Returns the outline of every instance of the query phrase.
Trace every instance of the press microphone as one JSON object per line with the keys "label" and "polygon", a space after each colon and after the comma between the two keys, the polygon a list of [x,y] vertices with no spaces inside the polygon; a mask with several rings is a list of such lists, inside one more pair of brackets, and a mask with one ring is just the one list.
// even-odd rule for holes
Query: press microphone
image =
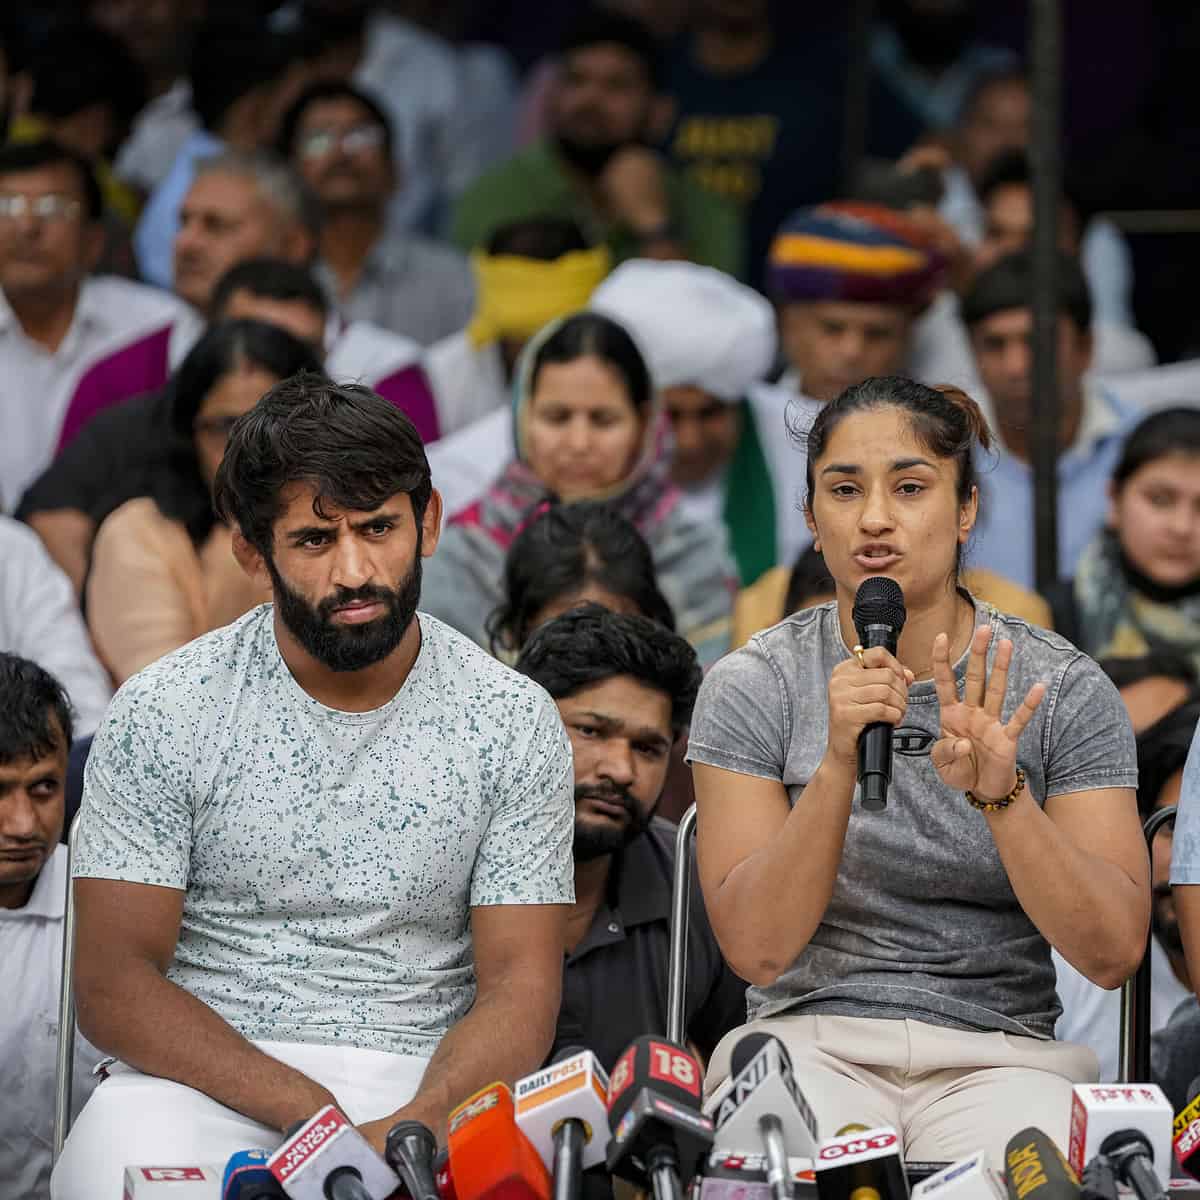
{"label": "press microphone", "polygon": [[388,1163],[400,1178],[411,1200],[440,1200],[432,1167],[437,1148],[435,1137],[431,1130],[420,1121],[406,1120],[397,1123],[388,1132],[385,1144],[385,1156]]}
{"label": "press microphone", "polygon": [[744,1150],[761,1146],[768,1162],[768,1177],[774,1200],[790,1200],[792,1192],[788,1157],[814,1157],[819,1141],[815,1116],[795,1081],[789,1055],[781,1040],[769,1034],[756,1031],[741,1038],[733,1048],[731,1058],[733,1084],[716,1113],[715,1149]]}
{"label": "press microphone", "polygon": [[453,1177],[449,1163],[449,1151],[445,1148],[441,1148],[435,1157],[433,1164],[435,1182],[440,1200],[458,1200]]}
{"label": "press microphone", "polygon": [[[870,576],[858,587],[852,611],[853,620],[860,644],[865,648],[882,646],[895,656],[899,637],[907,617],[902,589],[896,581],[886,576]],[[866,726],[860,735],[858,745],[858,780],[862,809],[873,812],[885,810],[892,769],[892,726],[885,722],[876,722]]]}
{"label": "press microphone", "polygon": [[605,1162],[606,1145],[608,1077],[592,1052],[581,1047],[571,1047],[560,1053],[551,1065],[518,1081],[515,1090],[516,1121],[519,1129],[527,1136],[552,1174],[555,1200],[578,1200],[582,1190],[582,1172]]}
{"label": "press microphone", "polygon": [[[714,1147],[704,1163],[697,1180],[699,1187],[691,1192],[692,1200],[773,1200],[773,1190],[768,1181],[769,1165],[765,1155],[761,1153],[718,1149]],[[816,1186],[812,1160],[808,1158],[788,1158],[789,1183],[797,1200],[816,1200]]]}
{"label": "press microphone", "polygon": [[1079,1176],[1049,1136],[1036,1127],[1027,1127],[1012,1137],[1006,1145],[1005,1158],[1006,1189],[1010,1200],[1076,1200],[1079,1194]]}
{"label": "press microphone", "polygon": [[606,1161],[611,1174],[640,1186],[652,1185],[656,1200],[680,1200],[681,1176],[690,1180],[713,1141],[713,1122],[700,1111],[702,1071],[696,1059],[683,1047],[663,1037],[648,1035],[637,1038],[618,1058],[611,1075],[608,1099],[608,1121],[611,1134]]}
{"label": "press microphone", "polygon": [[475,1093],[451,1112],[448,1127],[449,1162],[456,1194],[462,1200],[549,1200],[551,1189],[549,1173],[530,1141],[516,1126],[513,1095],[505,1083],[496,1082]]}
{"label": "press microphone", "polygon": [[915,1185],[912,1191],[912,1200],[1005,1200],[1005,1192],[986,1152],[981,1150],[963,1160],[953,1163],[934,1173]]}
{"label": "press microphone", "polygon": [[1182,1169],[1195,1179],[1200,1179],[1200,1077],[1196,1078],[1188,1089],[1188,1104],[1174,1117],[1173,1128],[1173,1144],[1174,1152]]}
{"label": "press microphone", "polygon": [[[1122,1163],[1115,1160],[1108,1147],[1122,1143],[1108,1141],[1111,1135],[1138,1133],[1151,1151],[1144,1157],[1151,1163],[1161,1189],[1169,1186],[1173,1116],[1170,1105],[1160,1087],[1153,1084],[1076,1084],[1073,1089],[1069,1152],[1070,1166],[1078,1175],[1094,1157],[1101,1154],[1110,1159],[1119,1179],[1133,1187],[1122,1175]],[[1139,1166],[1131,1163],[1129,1169],[1139,1172]],[[1137,1148],[1122,1155],[1123,1160]]]}
{"label": "press microphone", "polygon": [[885,1126],[832,1138],[821,1143],[817,1153],[815,1167],[819,1200],[907,1200],[909,1193],[899,1137],[894,1129]]}
{"label": "press microphone", "polygon": [[222,1168],[218,1166],[197,1165],[183,1166],[151,1166],[131,1165],[125,1167],[122,1197],[127,1200],[207,1200],[216,1194],[222,1178]]}
{"label": "press microphone", "polygon": [[1096,1155],[1085,1167],[1080,1176],[1080,1200],[1118,1200],[1117,1182],[1115,1172],[1110,1162],[1103,1155]]}
{"label": "press microphone", "polygon": [[231,1156],[224,1170],[221,1188],[221,1200],[283,1200],[286,1194],[271,1172],[268,1163],[270,1152],[263,1149],[251,1149],[238,1152]]}
{"label": "press microphone", "polygon": [[310,1119],[295,1126],[267,1162],[271,1172],[291,1200],[386,1200],[400,1184],[399,1177],[335,1105],[327,1105]]}

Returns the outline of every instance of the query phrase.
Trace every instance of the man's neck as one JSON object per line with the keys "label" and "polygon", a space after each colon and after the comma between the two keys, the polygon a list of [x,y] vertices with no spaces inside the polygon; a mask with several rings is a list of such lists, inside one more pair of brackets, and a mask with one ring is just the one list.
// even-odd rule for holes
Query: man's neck
{"label": "man's neck", "polygon": [[[1033,431],[1032,426],[1015,426],[1008,424],[1002,419],[998,419],[999,434],[1004,446],[1014,457],[1027,464],[1031,462]],[[1060,428],[1058,444],[1060,454],[1065,452],[1076,442],[1082,423],[1083,396],[1077,396],[1072,402],[1060,408]]]}
{"label": "man's neck", "polygon": [[25,907],[29,903],[38,878],[35,875],[34,879],[25,882],[5,885],[0,885],[0,909],[17,910]]}
{"label": "man's neck", "polygon": [[342,299],[351,291],[359,279],[367,256],[383,232],[386,216],[380,207],[357,207],[330,211],[321,232],[321,256],[332,272],[337,282],[339,295]]}
{"label": "man's neck", "polygon": [[754,69],[766,58],[772,47],[771,30],[764,23],[762,27],[742,33],[733,33],[712,29],[702,29],[696,33],[693,44],[694,58],[698,65],[716,75],[731,75],[744,73]]}
{"label": "man's neck", "polygon": [[567,944],[566,949],[570,953],[583,941],[605,896],[612,864],[612,855],[605,855],[585,862],[575,862],[575,899],[568,917]]}
{"label": "man's neck", "polygon": [[6,292],[6,299],[26,336],[52,354],[58,350],[66,336],[74,319],[79,296],[79,285],[74,285],[68,288],[60,288],[36,294],[14,295]]}
{"label": "man's neck", "polygon": [[332,670],[304,649],[282,622],[277,606],[274,615],[274,631],[281,656],[298,685],[318,702],[335,710],[353,713],[369,712],[388,704],[402,688],[414,666],[421,648],[422,637],[418,618],[414,616],[399,645],[384,659],[363,670],[341,672]]}

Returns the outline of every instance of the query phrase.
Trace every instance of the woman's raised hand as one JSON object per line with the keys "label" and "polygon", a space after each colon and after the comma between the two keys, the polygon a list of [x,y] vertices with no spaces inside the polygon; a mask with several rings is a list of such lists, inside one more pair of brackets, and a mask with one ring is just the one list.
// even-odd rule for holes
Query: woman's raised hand
{"label": "woman's raised hand", "polygon": [[827,752],[844,765],[856,765],[858,737],[869,723],[882,722],[895,726],[902,720],[906,708],[908,687],[914,675],[883,647],[871,647],[862,652],[862,660],[852,657],[838,664],[832,671],[828,687],[829,721]]}
{"label": "woman's raised hand", "polygon": [[1013,646],[1007,638],[998,643],[990,679],[987,675],[987,652],[993,631],[985,626],[976,630],[971,644],[963,695],[960,700],[949,656],[949,638],[944,632],[935,638],[933,648],[933,672],[940,710],[941,736],[931,749],[931,761],[945,783],[956,790],[971,791],[983,801],[1004,798],[1016,784],[1016,743],[1045,695],[1045,684],[1034,684],[1007,723],[1001,721]]}

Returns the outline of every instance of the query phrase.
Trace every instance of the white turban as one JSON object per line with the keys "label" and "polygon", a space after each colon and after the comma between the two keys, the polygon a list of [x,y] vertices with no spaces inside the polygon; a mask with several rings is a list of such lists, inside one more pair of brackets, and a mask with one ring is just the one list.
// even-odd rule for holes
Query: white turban
{"label": "white turban", "polygon": [[731,403],[743,397],[752,385],[763,378],[774,363],[777,346],[774,308],[757,292],[716,269],[687,262],[640,259],[624,262],[595,289],[588,307],[617,321],[631,334],[643,355],[657,390],[688,385]]}

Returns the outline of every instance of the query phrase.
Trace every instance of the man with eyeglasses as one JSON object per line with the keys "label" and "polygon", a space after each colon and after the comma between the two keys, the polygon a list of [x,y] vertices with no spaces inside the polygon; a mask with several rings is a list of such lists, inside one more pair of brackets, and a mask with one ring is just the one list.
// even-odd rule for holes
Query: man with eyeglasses
{"label": "man with eyeglasses", "polygon": [[474,290],[467,262],[460,253],[389,224],[388,211],[393,192],[404,183],[391,155],[392,131],[384,110],[361,90],[341,82],[322,82],[302,92],[282,120],[279,149],[318,197],[322,210],[318,276],[347,319],[369,321],[427,345],[462,329],[471,318]]}
{"label": "man with eyeglasses", "polygon": [[102,201],[94,175],[85,160],[49,140],[0,148],[0,511],[12,510],[24,489],[53,458],[64,434],[77,375],[97,356],[168,327],[185,309],[175,297],[127,280],[92,274],[103,246]]}

